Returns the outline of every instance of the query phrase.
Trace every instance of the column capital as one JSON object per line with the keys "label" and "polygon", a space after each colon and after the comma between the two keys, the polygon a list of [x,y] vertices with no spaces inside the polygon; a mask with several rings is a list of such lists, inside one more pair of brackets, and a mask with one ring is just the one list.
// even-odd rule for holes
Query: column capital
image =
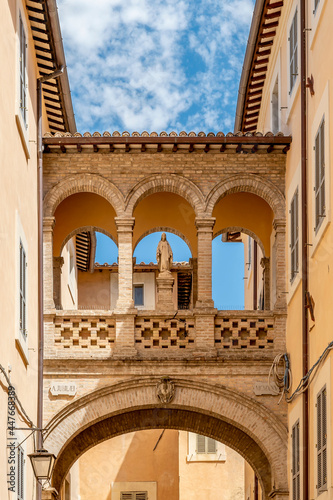
{"label": "column capital", "polygon": [[116,217],[114,218],[118,233],[119,232],[129,232],[133,231],[133,229],[135,222],[135,218],[133,217]]}
{"label": "column capital", "polygon": [[43,231],[45,232],[49,231],[53,231],[53,230],[55,223],[55,217],[51,216],[52,217],[43,217]]}
{"label": "column capital", "polygon": [[265,270],[269,264],[270,263],[270,259],[267,257],[262,257],[260,261],[260,263],[261,267]]}
{"label": "column capital", "polygon": [[286,227],[286,219],[282,218],[275,218],[273,221],[273,227],[276,232],[284,232]]}
{"label": "column capital", "polygon": [[195,223],[198,231],[203,232],[210,232],[212,231],[215,224],[216,218],[214,217],[196,217],[195,219]]}

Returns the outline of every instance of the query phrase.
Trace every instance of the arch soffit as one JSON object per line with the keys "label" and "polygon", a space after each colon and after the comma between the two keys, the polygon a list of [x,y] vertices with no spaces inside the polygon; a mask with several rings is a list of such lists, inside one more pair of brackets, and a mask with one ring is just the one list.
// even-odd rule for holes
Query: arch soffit
{"label": "arch soffit", "polygon": [[207,214],[212,215],[215,206],[222,197],[238,192],[248,192],[257,195],[267,202],[273,212],[275,218],[285,218],[285,197],[281,191],[269,181],[253,174],[248,174],[246,175],[239,175],[230,177],[227,179],[222,181],[212,189],[207,198],[206,208]]}
{"label": "arch soffit", "polygon": [[125,210],[128,216],[132,216],[135,208],[140,201],[149,195],[160,192],[171,192],[180,196],[186,200],[192,207],[196,216],[202,215],[204,212],[204,198],[200,189],[191,181],[181,176],[174,174],[169,175],[157,175],[144,179],[135,185],[129,192],[125,200]]}
{"label": "arch soffit", "polygon": [[[234,390],[229,389],[223,386],[174,378],[176,387],[175,400],[166,406],[157,403],[156,394],[156,384],[159,378],[153,379],[131,380],[104,387],[87,394],[68,404],[53,417],[46,427],[47,431],[45,435],[47,447],[58,457],[72,440],[83,431],[98,422],[120,414],[142,409],[160,408],[175,409],[182,409],[207,415],[225,422],[237,428],[251,438],[259,447],[268,459],[271,464],[281,464],[281,449],[287,450],[287,429],[279,419],[269,410],[251,398]],[[275,476],[281,486],[285,482],[284,471],[281,471],[281,477]],[[246,427],[244,425],[244,412],[247,412]],[[279,466],[275,473],[279,475]],[[82,423],[78,429],[78,422]]]}
{"label": "arch soffit", "polygon": [[95,226],[83,226],[74,230],[70,233],[66,237],[61,245],[60,254],[61,255],[63,249],[67,242],[74,236],[82,232],[89,231],[93,231],[97,232],[102,233],[109,237],[116,245],[118,248],[118,244],[117,241],[112,234],[105,230],[105,229]]}
{"label": "arch soffit", "polygon": [[263,254],[264,257],[265,255],[265,250],[261,240],[260,239],[255,233],[250,230],[249,229],[237,226],[231,226],[233,227],[228,227],[224,228],[216,233],[213,234],[213,239],[222,234],[229,232],[240,232],[248,235],[257,242]]}
{"label": "arch soffit", "polygon": [[94,174],[77,174],[65,178],[50,189],[44,198],[44,216],[49,218],[53,216],[59,204],[66,198],[74,194],[87,192],[96,194],[104,198],[109,202],[116,212],[117,216],[121,215],[124,211],[124,201],[123,196],[117,187],[112,183],[100,175]]}
{"label": "arch soffit", "polygon": [[191,246],[191,245],[188,239],[184,234],[177,230],[166,226],[159,226],[161,227],[156,227],[149,230],[143,233],[135,243],[134,250],[133,248],[133,253],[140,242],[147,236],[156,232],[169,232],[178,236],[186,243],[190,250],[192,256],[193,256],[193,252]]}

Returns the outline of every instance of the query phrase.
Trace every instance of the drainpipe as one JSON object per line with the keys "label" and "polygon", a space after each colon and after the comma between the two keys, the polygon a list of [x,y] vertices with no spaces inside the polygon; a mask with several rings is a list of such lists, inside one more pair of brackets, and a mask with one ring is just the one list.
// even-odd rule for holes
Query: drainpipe
{"label": "drainpipe", "polygon": [[[42,85],[45,81],[59,77],[63,72],[65,66],[61,66],[59,69],[52,73],[37,79],[37,144],[38,166],[38,386],[37,409],[37,428],[41,430],[37,430],[37,450],[43,449],[43,437],[42,433],[43,419],[43,365],[44,343],[44,333],[43,312],[44,308],[43,293],[43,157],[42,134]],[[37,500],[41,500],[41,485],[37,482]]]}
{"label": "drainpipe", "polygon": [[[303,376],[307,374],[308,370],[308,316],[306,304],[306,294],[308,290],[308,218],[307,195],[307,120],[306,79],[306,0],[300,0],[300,24],[301,46],[301,63],[300,67],[301,87],[301,189],[302,219],[301,223],[302,227],[302,364]],[[308,389],[303,393],[303,500],[309,500],[309,418],[308,414],[309,410],[309,400]]]}

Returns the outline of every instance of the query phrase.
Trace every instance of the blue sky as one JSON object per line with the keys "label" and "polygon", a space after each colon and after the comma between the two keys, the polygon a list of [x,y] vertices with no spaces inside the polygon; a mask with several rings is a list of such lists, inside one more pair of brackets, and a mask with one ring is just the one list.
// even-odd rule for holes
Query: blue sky
{"label": "blue sky", "polygon": [[[97,0],[58,0],[59,13],[78,132],[111,131],[163,131],[228,132],[233,130],[239,82],[254,4],[253,0]],[[234,243],[223,244],[218,237],[213,243],[213,292],[217,307],[228,307],[239,308],[243,301],[243,245]],[[108,244],[99,239],[97,260],[101,262],[111,261],[102,254],[113,254]],[[148,255],[150,249],[157,246],[145,238],[140,247],[144,255]],[[173,248],[175,255],[181,247],[174,241]],[[186,260],[176,256],[175,260]]]}
{"label": "blue sky", "polygon": [[[212,264],[213,274],[212,293],[215,305],[219,309],[235,309],[239,310],[244,308],[244,247],[242,243],[222,243],[220,235],[213,240],[212,247]],[[151,262],[156,263],[156,249],[162,233],[158,232],[149,235],[139,242],[134,252],[137,264],[142,262],[149,263]],[[117,261],[117,247],[111,239],[103,234],[97,232],[97,243],[96,256],[95,260],[101,264],[107,263],[111,264]],[[174,262],[188,261],[191,256],[191,253],[186,243],[178,236],[167,232],[167,238],[171,246],[173,253],[173,258]]]}
{"label": "blue sky", "polygon": [[147,131],[217,131],[227,132],[233,129],[238,86],[254,4],[253,0],[97,0],[58,0],[59,12],[78,131]]}

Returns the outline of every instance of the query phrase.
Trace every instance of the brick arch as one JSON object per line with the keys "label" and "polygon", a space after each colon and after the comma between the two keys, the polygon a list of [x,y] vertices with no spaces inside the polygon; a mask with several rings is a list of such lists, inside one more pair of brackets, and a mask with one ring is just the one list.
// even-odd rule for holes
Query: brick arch
{"label": "brick arch", "polygon": [[159,192],[171,192],[184,198],[193,208],[196,216],[202,215],[204,211],[204,199],[201,191],[193,182],[181,176],[173,174],[166,175],[160,174],[142,180],[132,188],[126,197],[125,203],[126,209],[126,213],[130,216],[132,216],[134,210],[138,203],[144,198],[152,194]]}
{"label": "brick arch", "polygon": [[153,228],[145,232],[139,237],[135,243],[133,250],[133,254],[138,244],[147,236],[156,232],[169,232],[178,236],[187,244],[191,253],[191,256],[193,256],[193,252],[190,241],[188,239],[184,234],[177,230],[173,228],[165,226],[160,226]]}
{"label": "brick arch", "polygon": [[53,216],[58,205],[66,198],[71,195],[83,192],[89,192],[99,195],[107,200],[112,206],[116,212],[117,216],[121,215],[124,210],[124,202],[122,194],[116,186],[100,175],[86,173],[84,174],[79,174],[66,177],[48,191],[44,198],[44,217]]}
{"label": "brick arch", "polygon": [[256,241],[260,248],[263,254],[264,257],[265,255],[265,251],[264,246],[260,238],[252,231],[242,227],[236,226],[231,226],[233,227],[228,227],[224,228],[216,233],[213,234],[213,239],[214,239],[218,236],[224,233],[231,232],[240,232],[249,235],[252,239]]}
{"label": "brick arch", "polygon": [[82,454],[101,442],[121,434],[144,429],[161,428],[179,429],[203,434],[221,441],[241,454],[253,468],[258,476],[266,499],[273,488],[277,494],[285,495],[287,491],[287,429],[273,413],[258,402],[243,394],[220,385],[175,378],[175,395],[172,403],[163,405],[159,403],[156,396],[156,386],[158,379],[146,378],[132,380],[101,388],[78,399],[66,406],[55,415],[49,423],[45,435],[45,448],[57,456],[53,477],[53,486],[59,491],[62,483],[71,466]]}
{"label": "brick arch", "polygon": [[273,185],[270,181],[261,178],[257,175],[251,174],[246,175],[236,175],[222,181],[215,186],[207,197],[206,210],[210,217],[212,215],[215,206],[220,199],[230,194],[238,192],[249,192],[258,196],[265,200],[271,208],[274,214],[274,218],[285,218],[285,198],[281,191]]}

